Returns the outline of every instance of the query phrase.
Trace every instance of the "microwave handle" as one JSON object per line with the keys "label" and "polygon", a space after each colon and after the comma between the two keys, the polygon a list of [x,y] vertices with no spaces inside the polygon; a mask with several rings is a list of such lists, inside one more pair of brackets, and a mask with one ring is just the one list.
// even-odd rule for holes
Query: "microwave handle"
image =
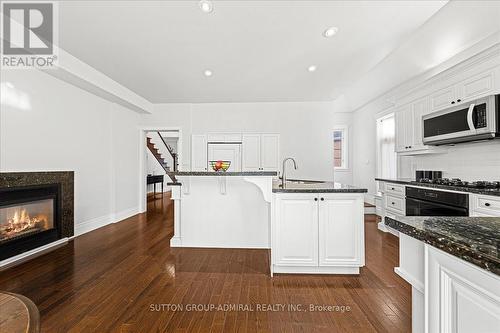
{"label": "microwave handle", "polygon": [[467,122],[470,130],[475,130],[475,128],[473,120],[473,113],[475,105],[473,102],[469,107],[467,114]]}

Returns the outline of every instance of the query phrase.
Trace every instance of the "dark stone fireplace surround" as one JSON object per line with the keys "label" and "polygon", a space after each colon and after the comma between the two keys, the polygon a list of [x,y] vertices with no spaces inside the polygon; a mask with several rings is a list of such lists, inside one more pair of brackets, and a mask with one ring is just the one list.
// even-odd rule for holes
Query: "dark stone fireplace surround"
{"label": "dark stone fireplace surround", "polygon": [[[0,252],[3,248],[5,254],[9,253],[8,258],[33,249],[51,242],[55,240],[74,236],[74,171],[54,171],[52,172],[0,172],[0,191],[4,192],[18,189],[29,192],[30,189],[40,189],[57,187],[58,191],[57,214],[58,214],[57,237],[53,235],[38,238],[31,244],[24,243],[19,239],[19,249],[14,251],[10,242],[0,246]],[[6,259],[4,254],[0,260]]]}

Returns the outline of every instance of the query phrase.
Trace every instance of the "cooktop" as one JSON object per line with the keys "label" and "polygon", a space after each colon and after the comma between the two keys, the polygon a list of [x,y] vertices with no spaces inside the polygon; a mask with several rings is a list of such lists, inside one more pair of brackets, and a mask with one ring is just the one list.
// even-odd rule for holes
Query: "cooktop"
{"label": "cooktop", "polygon": [[489,189],[500,189],[500,181],[474,181],[470,182],[466,181],[462,181],[461,179],[455,178],[450,179],[448,178],[441,178],[433,179],[423,178],[417,181],[420,183],[427,183],[441,185],[460,187],[475,188],[484,189],[482,188]]}

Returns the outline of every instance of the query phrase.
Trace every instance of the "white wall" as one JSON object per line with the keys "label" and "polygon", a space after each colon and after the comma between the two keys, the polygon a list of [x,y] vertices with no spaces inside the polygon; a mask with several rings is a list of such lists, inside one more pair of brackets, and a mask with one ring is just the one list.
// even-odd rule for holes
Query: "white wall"
{"label": "white wall", "polygon": [[[183,153],[180,164],[184,170],[189,170],[190,162],[190,140],[191,134],[203,134],[211,132],[251,132],[274,133],[280,134],[280,159],[287,157],[294,157],[298,164],[298,170],[290,170],[289,177],[294,178],[329,180],[333,179],[333,128],[340,125],[350,126],[352,122],[352,113],[334,113],[333,104],[328,102],[301,102],[299,103],[217,103],[195,104],[161,104],[155,105],[152,115],[143,115],[142,120],[144,126],[181,127],[183,132]],[[345,171],[336,171],[334,180],[346,183],[352,183],[352,169]],[[349,154],[349,167],[352,168],[352,161]],[[350,144],[352,151],[352,140],[349,140]],[[351,139],[353,131],[349,131]]]}
{"label": "white wall", "polygon": [[139,133],[137,126],[139,119],[138,114],[66,83],[47,74],[36,70],[2,70],[2,100],[0,119],[0,168],[1,172],[16,171],[32,171],[75,170],[75,234],[81,233],[119,219],[135,214],[138,206],[138,176]]}

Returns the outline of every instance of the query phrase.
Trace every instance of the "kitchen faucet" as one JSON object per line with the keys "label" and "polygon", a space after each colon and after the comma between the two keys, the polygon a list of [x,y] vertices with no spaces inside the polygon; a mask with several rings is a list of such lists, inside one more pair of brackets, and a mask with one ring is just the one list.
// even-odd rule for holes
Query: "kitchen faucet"
{"label": "kitchen faucet", "polygon": [[283,159],[282,168],[282,188],[285,188],[286,180],[286,162],[289,160],[293,161],[294,168],[295,170],[297,169],[297,165],[295,159],[290,157]]}

